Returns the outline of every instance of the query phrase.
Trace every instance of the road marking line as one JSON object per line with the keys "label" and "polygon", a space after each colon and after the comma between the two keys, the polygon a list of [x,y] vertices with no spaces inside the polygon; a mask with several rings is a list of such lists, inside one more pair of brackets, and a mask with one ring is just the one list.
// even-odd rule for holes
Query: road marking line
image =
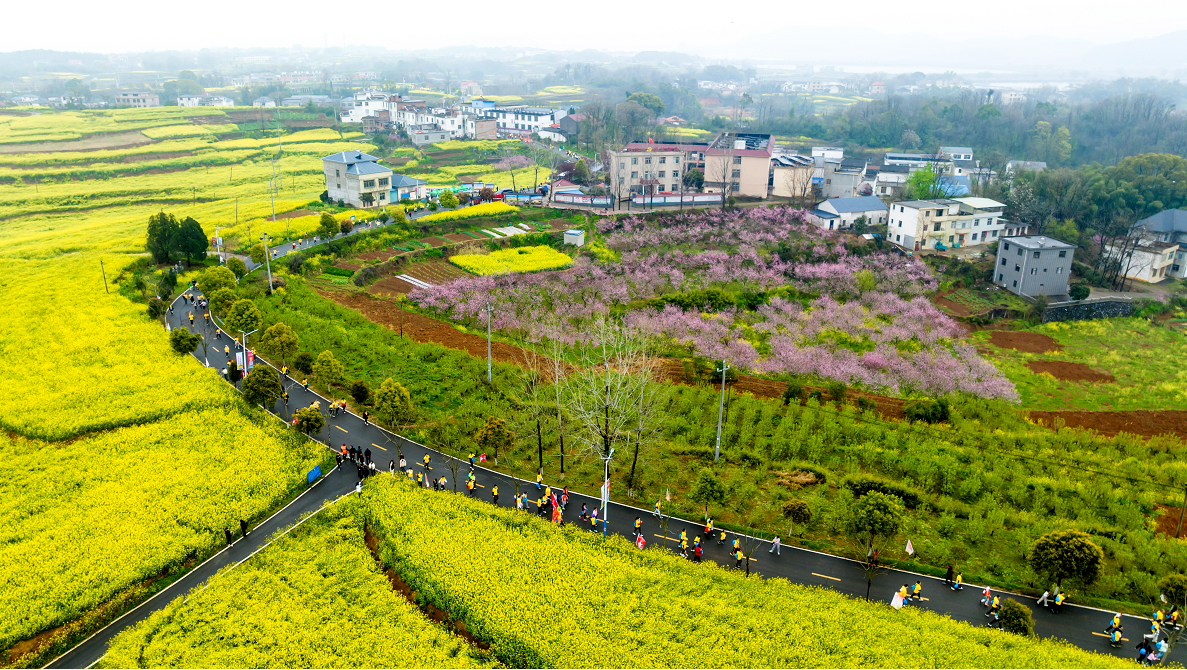
{"label": "road marking line", "polygon": [[381,446],[374,443],[372,443],[372,446],[374,446],[382,450],[387,451],[387,449]]}
{"label": "road marking line", "polygon": [[670,540],[674,541],[679,542],[679,538],[673,538],[658,534],[654,534],[654,537],[661,538],[661,539]]}
{"label": "road marking line", "polygon": [[842,581],[841,579],[812,572],[811,575],[839,582]]}
{"label": "road marking line", "polygon": [[345,433],[346,433],[350,432],[348,431],[347,430],[335,425],[335,427]]}
{"label": "road marking line", "polygon": [[[1110,636],[1104,633],[1093,631],[1092,634],[1098,636],[1109,638]],[[1128,640],[1130,639],[1122,637],[1121,640],[1125,642],[1126,642],[1130,641]]]}

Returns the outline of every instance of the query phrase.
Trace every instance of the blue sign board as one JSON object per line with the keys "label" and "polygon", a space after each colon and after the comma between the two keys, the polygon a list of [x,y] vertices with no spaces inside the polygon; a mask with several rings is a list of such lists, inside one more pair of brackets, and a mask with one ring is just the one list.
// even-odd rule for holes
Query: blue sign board
{"label": "blue sign board", "polygon": [[311,484],[312,483],[321,476],[320,464],[308,472],[307,477],[307,482]]}

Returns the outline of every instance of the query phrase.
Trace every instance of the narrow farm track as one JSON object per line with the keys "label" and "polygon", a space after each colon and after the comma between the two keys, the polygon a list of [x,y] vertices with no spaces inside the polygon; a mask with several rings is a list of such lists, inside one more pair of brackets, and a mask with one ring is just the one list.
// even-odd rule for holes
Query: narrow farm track
{"label": "narrow farm track", "polygon": [[[326,474],[302,494],[239,540],[153,597],[49,664],[53,668],[89,668],[106,653],[107,643],[122,630],[139,622],[177,597],[183,596],[213,576],[222,568],[238,564],[266,546],[267,536],[296,523],[305,514],[352,491],[359,482],[354,468],[338,469]],[[787,555],[770,553],[771,543],[758,539],[750,569],[761,577],[781,577],[805,585],[827,587],[855,597],[864,597],[867,592],[864,572],[854,560],[786,545],[781,548]],[[312,437],[335,448],[343,443],[371,450],[377,468],[387,476],[388,464],[403,455],[410,464],[420,464],[427,453],[433,476],[446,475],[451,492],[454,485],[445,454],[364,421],[352,412],[335,418],[327,416],[324,431]],[[1101,610],[1069,604],[1060,615],[1035,608],[1034,599],[1027,596],[1013,596],[1033,611],[1037,636],[1060,638],[1087,650],[1127,657],[1149,625],[1150,620],[1126,615],[1123,620],[1129,642],[1120,649],[1112,649],[1101,634],[1112,613]],[[951,618],[983,626],[985,609],[979,602],[983,587],[969,583],[962,591],[953,591],[944,585],[943,579],[898,570],[885,570],[874,578],[870,599],[889,604],[894,592],[905,583],[921,581],[925,600],[916,606],[948,614]],[[606,515],[608,531],[632,538],[634,517],[641,517],[646,541],[674,547],[673,540],[666,539],[658,520],[650,510],[612,501]],[[501,493],[499,505],[512,506],[517,480],[510,476],[476,465],[477,497],[489,502],[491,486],[499,485]],[[329,405],[326,398],[307,390],[290,378],[282,381],[290,397],[287,407],[280,401],[268,410],[287,423],[291,410],[320,401],[323,408]],[[726,568],[733,569],[726,547],[737,535],[728,534],[727,545],[717,545],[716,539],[705,544],[704,558]],[[571,502],[563,516],[564,523],[576,523],[582,503],[592,508],[599,504],[597,497],[571,491]],[[685,530],[690,538],[702,535],[701,524],[671,517],[666,531],[666,538],[677,538]],[[167,319],[170,329],[188,327],[187,311],[193,309],[201,322],[197,308],[183,307],[179,297]],[[209,364],[214,371],[225,365],[228,358],[221,349],[211,348]],[[535,483],[518,480],[519,490],[536,495]],[[198,364],[204,364],[204,355],[199,347],[193,353]],[[425,495],[445,495],[426,489]],[[278,257],[292,248],[278,249]],[[994,590],[1005,598],[1014,595]],[[216,580],[209,588],[219,588]]]}

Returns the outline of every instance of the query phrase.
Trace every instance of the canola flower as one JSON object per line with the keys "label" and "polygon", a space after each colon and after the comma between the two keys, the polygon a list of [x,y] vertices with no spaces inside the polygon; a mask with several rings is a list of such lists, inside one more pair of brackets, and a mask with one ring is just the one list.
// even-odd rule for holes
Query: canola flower
{"label": "canola flower", "polygon": [[417,223],[426,223],[461,220],[480,217],[497,216],[517,212],[520,208],[501,202],[491,202],[464,208],[431,214],[417,219]]}
{"label": "canola flower", "polygon": [[98,433],[62,444],[0,436],[0,450],[12,476],[0,479],[0,518],[5,519],[0,534],[0,580],[7,586],[0,590],[0,649],[73,619],[129,587],[180,565],[187,557],[208,555],[224,543],[223,528],[238,529],[238,520],[260,518],[306,485],[305,473],[315,465],[332,466],[328,451],[292,432],[273,419],[247,412],[242,401],[219,404],[164,420]]}
{"label": "canola flower", "polygon": [[[694,564],[653,546],[643,551],[616,535],[607,541],[572,524],[560,528],[532,516],[462,496],[423,491],[403,479],[377,478],[367,483],[363,493],[372,530],[380,537],[382,558],[426,600],[460,618],[477,638],[491,643],[491,651],[504,664],[517,667],[818,667],[1126,667],[1128,660],[1084,651],[1065,643],[1021,637],[955,621],[934,613],[911,609],[896,611],[822,588],[794,585],[782,579],[761,580],[706,564]],[[529,598],[531,617],[509,603],[523,603]],[[886,640],[912,640],[911,645],[886,644]]]}
{"label": "canola flower", "polygon": [[276,667],[493,667],[490,656],[428,619],[389,584],[365,546],[360,502],[352,497],[332,504],[241,566],[220,573],[198,589],[115,637],[99,667],[215,668]]}
{"label": "canola flower", "polygon": [[544,270],[552,270],[567,267],[573,262],[571,257],[547,246],[534,246],[502,249],[485,255],[454,255],[449,260],[458,267],[478,275],[496,275],[523,272],[532,272]]}

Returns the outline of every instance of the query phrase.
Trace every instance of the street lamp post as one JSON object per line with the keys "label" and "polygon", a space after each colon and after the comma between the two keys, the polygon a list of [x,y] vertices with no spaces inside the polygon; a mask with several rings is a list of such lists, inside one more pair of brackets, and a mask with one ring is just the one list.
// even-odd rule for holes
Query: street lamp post
{"label": "street lamp post", "polygon": [[259,238],[263,241],[265,258],[268,277],[269,292],[273,287],[273,282],[270,270],[270,256],[268,248],[268,242],[271,236],[266,233]]}
{"label": "street lamp post", "polygon": [[[246,337],[251,334],[257,333],[259,329],[255,329],[254,331],[245,332],[240,330],[241,336],[241,346],[243,351],[244,367],[245,369],[247,366],[247,352],[248,350],[246,342],[247,342]],[[243,374],[246,376],[246,369]]]}
{"label": "street lamp post", "polygon": [[219,230],[228,228],[230,226],[226,226],[222,227],[214,227],[214,235],[216,246],[216,250],[218,254],[219,258],[220,265],[226,262],[222,253],[221,243],[221,239],[218,235]]}
{"label": "street lamp post", "polygon": [[488,385],[492,384],[491,342],[491,314],[494,310],[493,306],[488,302],[486,305],[485,309],[487,316],[488,344]]}
{"label": "street lamp post", "polygon": [[717,428],[714,463],[718,463],[721,441],[722,421],[724,402],[725,380],[725,372],[731,368],[722,360],[721,367],[715,371],[722,373],[722,377],[720,403],[719,404],[719,416]]}
{"label": "street lamp post", "polygon": [[608,514],[609,498],[608,483],[609,479],[608,468],[615,450],[611,448],[608,454],[602,456],[604,463],[604,474],[602,494],[602,506],[603,536],[605,540],[608,532]]}

